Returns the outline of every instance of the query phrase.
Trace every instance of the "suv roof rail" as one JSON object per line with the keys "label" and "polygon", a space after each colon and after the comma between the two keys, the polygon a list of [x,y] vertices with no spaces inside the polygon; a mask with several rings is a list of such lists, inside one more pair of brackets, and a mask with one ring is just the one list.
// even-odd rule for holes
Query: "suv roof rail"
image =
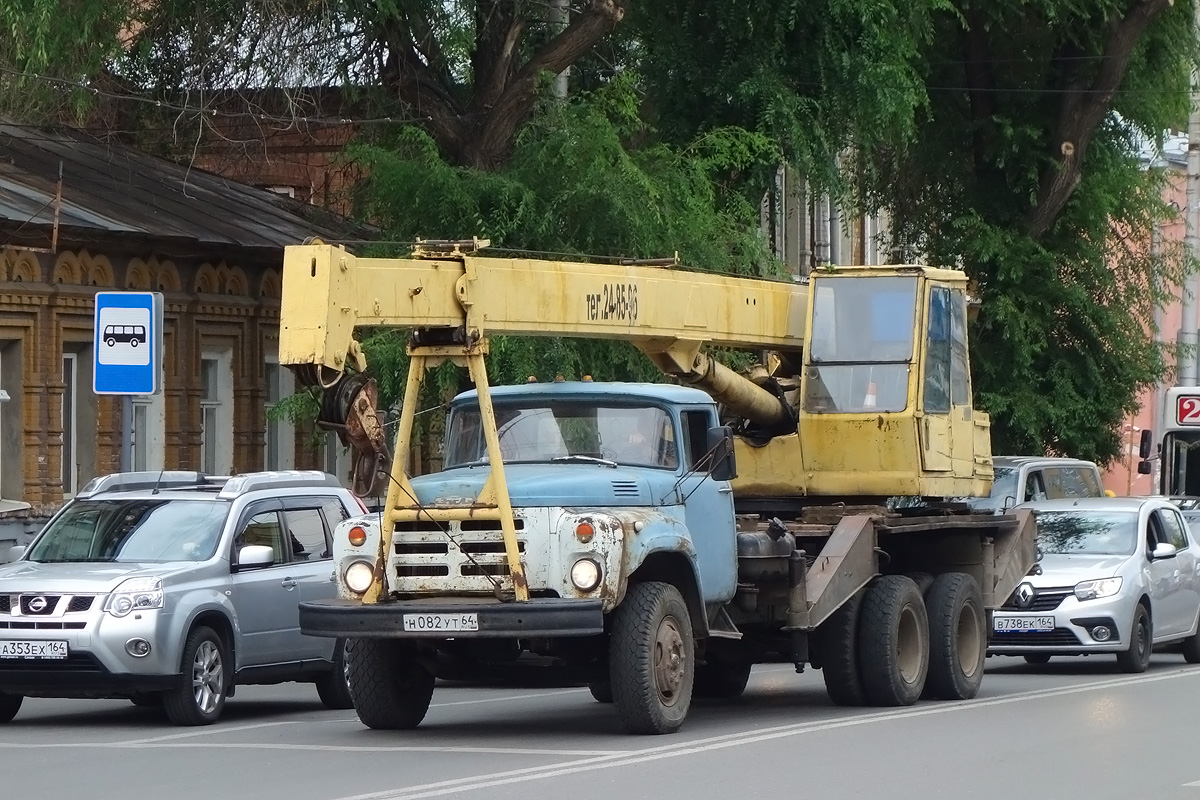
{"label": "suv roof rail", "polygon": [[342,487],[341,482],[333,475],[317,470],[285,470],[249,473],[233,476],[227,479],[218,496],[222,498],[234,497],[253,490],[329,486]]}
{"label": "suv roof rail", "polygon": [[120,491],[133,491],[157,488],[166,489],[189,488],[218,485],[226,479],[222,477],[210,477],[198,471],[155,471],[120,472],[92,478],[76,495],[77,498],[85,498],[104,493]]}

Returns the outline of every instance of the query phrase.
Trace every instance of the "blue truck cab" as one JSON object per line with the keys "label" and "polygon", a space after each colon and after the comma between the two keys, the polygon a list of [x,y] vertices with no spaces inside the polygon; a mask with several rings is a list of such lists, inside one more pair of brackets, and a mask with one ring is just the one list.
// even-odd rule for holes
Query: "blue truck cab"
{"label": "blue truck cab", "polygon": [[[736,524],[728,470],[711,470],[720,437],[716,403],[703,391],[674,385],[556,381],[491,389],[506,480],[531,602],[508,603],[511,586],[500,526],[495,520],[446,520],[435,510],[471,504],[492,478],[477,393],[470,390],[453,399],[447,420],[443,470],[411,479],[414,497],[401,500],[428,510],[427,519],[397,524],[390,550],[379,562],[380,517],[367,515],[344,523],[335,537],[336,573],[342,604],[306,609],[306,629],[329,635],[425,639],[442,634],[456,638],[579,637],[603,635],[606,617],[624,600],[631,582],[656,578],[680,589],[696,636],[706,635],[709,618],[734,596],[737,586]],[[356,563],[362,576],[384,568],[388,583],[389,602],[361,604],[364,584],[354,582]]]}

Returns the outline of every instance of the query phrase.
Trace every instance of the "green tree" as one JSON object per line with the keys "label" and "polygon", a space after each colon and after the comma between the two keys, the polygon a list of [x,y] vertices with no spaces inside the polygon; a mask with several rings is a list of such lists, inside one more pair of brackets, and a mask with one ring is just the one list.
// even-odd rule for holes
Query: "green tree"
{"label": "green tree", "polygon": [[[1138,146],[1181,122],[1186,112],[1189,67],[1194,63],[1193,3],[1164,0],[1063,0],[991,4],[968,0],[784,3],[754,6],[704,0],[678,0],[635,10],[629,21],[646,54],[641,66],[664,130],[680,139],[717,125],[738,125],[770,134],[820,188],[831,190],[846,204],[867,211],[886,210],[892,222],[892,257],[963,267],[975,281],[982,304],[973,332],[975,400],[993,415],[994,447],[999,452],[1061,452],[1107,461],[1120,453],[1120,423],[1136,406],[1138,393],[1165,373],[1164,354],[1155,346],[1151,312],[1186,269],[1186,260],[1178,246],[1152,252],[1150,230],[1173,213],[1160,199],[1164,175],[1141,168]],[[685,85],[698,74],[702,88],[689,92]]]}

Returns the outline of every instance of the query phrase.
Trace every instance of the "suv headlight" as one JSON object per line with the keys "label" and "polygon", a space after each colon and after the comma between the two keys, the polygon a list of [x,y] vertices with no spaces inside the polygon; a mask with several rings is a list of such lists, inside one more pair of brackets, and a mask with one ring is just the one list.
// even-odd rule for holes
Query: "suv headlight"
{"label": "suv headlight", "polygon": [[164,595],[160,578],[139,577],[125,580],[106,598],[103,610],[117,617],[123,617],[134,611],[163,608]]}
{"label": "suv headlight", "polygon": [[1085,581],[1076,584],[1074,591],[1077,598],[1082,601],[1109,597],[1118,594],[1122,585],[1122,577],[1117,577]]}

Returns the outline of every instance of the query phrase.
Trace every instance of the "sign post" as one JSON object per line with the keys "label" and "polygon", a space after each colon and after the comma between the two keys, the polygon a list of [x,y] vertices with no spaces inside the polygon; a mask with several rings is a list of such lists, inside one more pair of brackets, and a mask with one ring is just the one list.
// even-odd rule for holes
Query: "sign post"
{"label": "sign post", "polygon": [[122,445],[121,470],[127,471],[133,468],[132,397],[154,395],[162,390],[164,302],[162,292],[99,292],[95,295],[93,390],[98,395],[123,395],[122,418]]}

